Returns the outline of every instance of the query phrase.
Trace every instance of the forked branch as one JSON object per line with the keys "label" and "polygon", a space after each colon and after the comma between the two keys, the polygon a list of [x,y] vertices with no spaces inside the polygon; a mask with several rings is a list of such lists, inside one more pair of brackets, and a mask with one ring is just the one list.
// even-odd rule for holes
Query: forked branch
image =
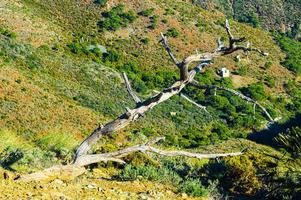
{"label": "forked branch", "polygon": [[205,62],[209,62],[213,60],[214,58],[230,54],[237,51],[251,52],[252,51],[256,52],[264,56],[267,56],[268,54],[256,48],[249,48],[249,42],[246,46],[238,45],[237,44],[245,41],[246,39],[245,37],[237,38],[235,38],[231,32],[230,26],[228,20],[226,20],[225,27],[228,35],[229,45],[228,47],[224,46],[223,42],[219,38],[218,41],[218,46],[213,52],[209,52],[200,54],[199,53],[191,55],[185,58],[180,62],[177,61],[172,53],[170,48],[167,42],[167,37],[165,36],[161,33],[162,40],[161,41],[167,52],[170,56],[173,62],[177,65],[180,70],[180,76],[181,80],[187,80],[188,78],[189,71],[189,67],[192,63],[197,62],[201,63]]}

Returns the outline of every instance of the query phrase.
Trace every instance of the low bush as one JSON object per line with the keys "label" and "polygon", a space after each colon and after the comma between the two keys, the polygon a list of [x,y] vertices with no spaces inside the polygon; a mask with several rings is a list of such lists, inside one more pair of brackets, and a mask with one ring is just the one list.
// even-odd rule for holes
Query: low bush
{"label": "low bush", "polygon": [[178,31],[176,28],[172,28],[168,30],[166,34],[167,36],[176,38],[177,37],[178,37],[180,33]]}
{"label": "low bush", "polygon": [[129,23],[132,23],[137,18],[136,14],[132,11],[131,10],[127,12],[124,11],[124,5],[120,4],[115,7],[113,7],[110,11],[102,13],[103,19],[104,20],[99,21],[98,24],[99,30],[100,32],[109,31],[115,31],[120,28],[127,27]]}
{"label": "low bush", "polygon": [[200,181],[195,179],[188,179],[180,183],[179,187],[178,185],[179,191],[179,192],[183,192],[190,195],[190,196],[197,197],[206,197],[208,194],[208,190],[202,186],[202,185]]}
{"label": "low bush", "polygon": [[157,28],[159,20],[159,15],[155,15],[151,17],[150,16],[150,21],[151,23],[149,27],[147,28],[153,29]]}
{"label": "low bush", "polygon": [[261,83],[255,83],[251,84],[247,87],[245,87],[241,89],[242,93],[243,93],[247,96],[253,98],[255,100],[264,100],[268,98],[267,94],[264,89],[264,85]]}
{"label": "low bush", "polygon": [[154,10],[154,8],[149,8],[151,9],[147,9],[140,12],[137,14],[145,17],[148,17],[152,15]]}
{"label": "low bush", "polygon": [[92,2],[98,5],[102,6],[107,5],[105,4],[109,1],[107,0],[95,0]]}
{"label": "low bush", "polygon": [[16,34],[14,32],[10,31],[7,29],[0,27],[0,34],[12,39],[15,39],[16,38]]}

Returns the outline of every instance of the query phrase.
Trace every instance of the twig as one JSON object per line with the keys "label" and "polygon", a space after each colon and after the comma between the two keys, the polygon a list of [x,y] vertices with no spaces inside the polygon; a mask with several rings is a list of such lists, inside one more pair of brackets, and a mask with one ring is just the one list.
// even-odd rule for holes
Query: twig
{"label": "twig", "polygon": [[141,103],[141,100],[140,99],[135,93],[132,89],[130,83],[126,74],[127,73],[122,73],[122,75],[126,85],[128,93],[130,94],[136,103],[136,104]]}
{"label": "twig", "polygon": [[209,113],[206,108],[206,107],[199,104],[195,102],[182,93],[181,92],[180,96],[189,102],[198,107],[205,111],[207,113]]}

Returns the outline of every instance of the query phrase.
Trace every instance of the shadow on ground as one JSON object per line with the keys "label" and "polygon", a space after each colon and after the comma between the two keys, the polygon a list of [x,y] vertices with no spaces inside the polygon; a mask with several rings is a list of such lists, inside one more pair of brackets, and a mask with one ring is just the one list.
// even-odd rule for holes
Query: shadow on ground
{"label": "shadow on ground", "polygon": [[263,131],[253,133],[248,136],[248,139],[258,143],[268,145],[274,147],[276,146],[274,139],[277,136],[281,133],[288,129],[288,128],[296,126],[301,125],[301,113],[298,114],[294,117],[296,118],[291,119],[287,122],[283,124],[278,124],[276,123],[270,126],[269,129],[261,130]]}

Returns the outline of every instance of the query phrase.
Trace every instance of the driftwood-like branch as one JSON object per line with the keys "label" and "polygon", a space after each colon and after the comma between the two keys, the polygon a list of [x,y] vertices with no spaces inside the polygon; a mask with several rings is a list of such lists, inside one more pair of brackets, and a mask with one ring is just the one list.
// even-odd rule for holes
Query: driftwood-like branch
{"label": "driftwood-like branch", "polygon": [[199,104],[192,100],[188,97],[182,93],[181,92],[180,96],[189,102],[203,110],[207,113],[210,113],[208,112],[206,107]]}
{"label": "driftwood-like branch", "polygon": [[[254,105],[259,107],[263,112],[267,118],[270,122],[274,122],[274,120],[266,109],[259,103],[255,100],[254,100],[249,97],[248,97],[237,91],[232,89],[220,86],[214,85],[200,85],[195,81],[194,81],[190,84],[200,89],[216,89],[229,92],[239,97],[248,102],[250,102],[254,104]],[[255,112],[255,109],[254,110]]]}
{"label": "driftwood-like branch", "polygon": [[139,151],[142,152],[152,152],[160,155],[173,157],[176,156],[181,156],[200,159],[205,159],[205,158],[209,159],[222,157],[233,156],[238,156],[243,154],[243,151],[227,153],[207,154],[194,153],[185,151],[178,151],[174,150],[174,151],[163,150],[150,146],[160,141],[165,139],[164,137],[160,137],[141,145],[137,145],[130,147],[117,151],[108,153],[98,154],[88,155],[84,155],[80,156],[74,164],[76,166],[81,167],[95,163],[97,163],[103,161],[114,161],[120,163],[125,163],[120,158],[124,157],[129,154],[135,152]]}
{"label": "driftwood-like branch", "polygon": [[136,103],[137,104],[141,102],[140,98],[136,95],[134,91],[133,91],[127,76],[126,73],[122,73],[122,75],[126,85],[128,93],[130,94]]}

